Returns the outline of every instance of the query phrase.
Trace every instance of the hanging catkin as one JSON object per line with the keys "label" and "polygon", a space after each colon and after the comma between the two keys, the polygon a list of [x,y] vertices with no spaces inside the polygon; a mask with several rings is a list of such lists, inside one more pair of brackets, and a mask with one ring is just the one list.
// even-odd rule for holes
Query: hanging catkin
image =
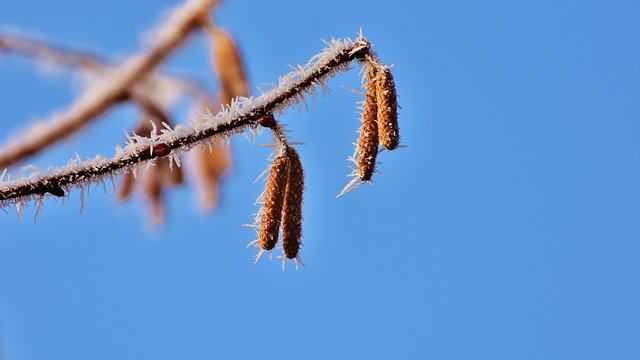
{"label": "hanging catkin", "polygon": [[364,103],[362,115],[360,133],[357,145],[358,161],[357,159],[358,171],[358,177],[363,181],[369,181],[375,169],[376,160],[378,149],[378,123],[377,119],[378,111],[377,98],[376,93],[377,89],[376,82],[376,69],[371,65],[368,74],[366,99]]}
{"label": "hanging catkin", "polygon": [[276,246],[278,239],[286,189],[290,159],[282,153],[273,162],[266,189],[260,230],[259,235],[259,244],[262,249],[266,251],[272,250]]}
{"label": "hanging catkin", "polygon": [[293,148],[289,147],[286,151],[289,161],[290,159],[282,219],[282,240],[285,259],[296,259],[301,245],[302,229],[302,208],[304,188],[304,172],[298,152]]}
{"label": "hanging catkin", "polygon": [[377,115],[378,127],[381,144],[388,150],[394,150],[398,147],[400,139],[397,115],[397,96],[394,79],[388,66],[383,66],[378,70],[377,81],[377,106],[378,104]]}

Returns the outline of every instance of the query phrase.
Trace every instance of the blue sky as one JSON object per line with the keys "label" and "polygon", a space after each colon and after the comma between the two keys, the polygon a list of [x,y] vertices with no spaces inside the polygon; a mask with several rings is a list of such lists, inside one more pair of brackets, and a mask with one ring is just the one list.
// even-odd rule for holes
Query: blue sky
{"label": "blue sky", "polygon": [[[359,87],[358,69],[329,81],[332,93],[309,111],[292,110],[281,119],[290,125],[292,140],[306,143],[299,148],[307,174],[303,258],[306,268],[281,270],[279,260],[252,262],[255,250],[244,247],[255,235],[241,224],[251,222],[261,185],[252,183],[267,165],[268,149],[253,146],[240,136],[233,139],[234,169],[223,185],[222,205],[215,213],[201,213],[192,183],[168,194],[168,220],[159,230],[148,225],[146,204],[139,198],[119,205],[112,190],[93,189],[80,216],[79,193],[63,204],[50,198],[34,225],[32,207],[19,224],[15,212],[0,215],[0,324],[3,359],[170,359],[255,358],[604,359],[636,359],[640,357],[640,99],[639,3],[634,1],[376,1],[305,2],[289,1],[250,3],[226,0],[214,18],[237,37],[253,89],[289,71],[286,65],[304,63],[324,46],[320,39],[355,37],[361,27],[383,61],[393,64],[398,88],[403,149],[381,155],[382,166],[373,186],[364,186],[336,200],[335,196],[344,185],[359,122],[355,104],[362,98],[340,87]],[[113,2],[56,1],[0,2],[0,25],[4,31],[21,31],[121,60],[138,49],[145,34],[176,1]],[[0,55],[0,113],[2,142],[37,119],[65,108],[78,94],[77,81],[67,72],[55,71],[14,56]],[[134,128],[138,115],[134,106],[120,106],[80,135],[29,161],[39,166],[62,165],[75,156],[113,155],[113,147],[123,142],[123,131]],[[217,88],[208,63],[207,41],[197,36],[167,64],[172,71],[195,77],[213,91]],[[190,117],[187,105],[172,113],[178,123]]]}

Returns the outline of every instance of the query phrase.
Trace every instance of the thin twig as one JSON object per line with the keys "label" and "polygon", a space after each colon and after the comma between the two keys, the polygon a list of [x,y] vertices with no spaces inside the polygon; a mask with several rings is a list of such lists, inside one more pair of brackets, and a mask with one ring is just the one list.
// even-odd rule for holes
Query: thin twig
{"label": "thin twig", "polygon": [[[0,53],[6,52],[32,58],[50,64],[69,67],[75,70],[81,70],[88,73],[103,76],[113,73],[116,65],[100,56],[89,52],[76,50],[48,43],[47,42],[26,37],[6,34],[0,34]],[[181,92],[186,93],[199,100],[207,98],[208,94],[194,79],[168,74],[150,74],[136,84],[134,88],[141,87],[148,91],[156,92],[163,89],[175,89]]]}
{"label": "thin twig", "polygon": [[0,168],[4,168],[15,164],[28,156],[32,155],[80,130],[93,118],[101,115],[113,105],[121,100],[132,86],[152,72],[157,67],[180,45],[192,31],[200,27],[207,17],[209,12],[218,0],[190,0],[186,4],[175,10],[167,21],[160,27],[155,36],[156,40],[151,48],[131,58],[115,69],[112,75],[101,79],[84,92],[78,101],[62,114],[54,117],[46,124],[33,127],[20,141],[8,144],[0,150]]}
{"label": "thin twig", "polygon": [[0,37],[0,51],[7,52],[38,59],[48,63],[71,67],[78,67],[88,71],[101,71],[105,67],[106,61],[93,54],[64,48],[41,41],[21,36],[2,34]]}

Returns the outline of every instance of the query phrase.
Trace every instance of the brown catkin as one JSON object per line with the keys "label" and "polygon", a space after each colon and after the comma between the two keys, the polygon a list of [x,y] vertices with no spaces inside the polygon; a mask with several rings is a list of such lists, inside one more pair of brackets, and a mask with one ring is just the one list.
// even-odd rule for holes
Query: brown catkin
{"label": "brown catkin", "polygon": [[362,117],[362,125],[360,129],[360,135],[358,140],[357,149],[358,157],[357,161],[358,169],[358,177],[363,181],[369,181],[375,169],[376,160],[378,149],[378,123],[377,121],[378,109],[376,93],[377,92],[376,81],[376,69],[372,66],[369,71],[368,76],[366,97],[363,108]]}
{"label": "brown catkin", "polygon": [[210,32],[213,44],[212,59],[214,69],[218,76],[221,87],[221,103],[226,105],[234,98],[238,96],[245,97],[249,95],[249,86],[247,81],[241,56],[233,38],[228,32],[218,27],[214,27]]}
{"label": "brown catkin", "polygon": [[282,154],[274,160],[266,187],[265,200],[262,211],[261,226],[259,234],[259,244],[262,249],[267,251],[273,249],[277,244],[282,216],[289,166],[290,162],[288,157]]}
{"label": "brown catkin", "polygon": [[159,159],[163,167],[164,171],[164,175],[166,179],[167,184],[172,185],[180,185],[184,183],[184,175],[183,168],[174,164],[171,166],[168,158]]}
{"label": "brown catkin", "polygon": [[380,140],[381,144],[388,150],[394,150],[398,147],[400,140],[399,129],[397,117],[397,95],[394,80],[389,67],[383,66],[379,69],[376,83],[377,85],[378,125]]}
{"label": "brown catkin", "polygon": [[301,245],[302,229],[302,221],[303,217],[302,212],[303,197],[305,185],[304,184],[304,172],[298,152],[293,148],[287,148],[286,153],[290,160],[290,164],[288,174],[282,219],[282,240],[285,259],[296,259]]}
{"label": "brown catkin", "polygon": [[[212,66],[219,79],[220,85],[218,100],[223,107],[229,105],[233,98],[240,96],[245,97],[249,96],[249,88],[240,53],[233,38],[230,33],[218,27],[212,26],[206,28],[210,36],[212,46],[211,53],[211,60]],[[231,154],[229,148],[221,146],[223,141],[219,138],[214,141],[214,146],[210,147],[202,146],[198,156],[199,170],[202,176],[201,190],[202,194],[201,201],[205,208],[212,209],[218,204],[220,179],[226,175],[231,166]],[[203,113],[208,109],[220,108],[220,106],[203,105]]]}
{"label": "brown catkin", "polygon": [[118,193],[118,198],[121,202],[129,198],[133,190],[135,182],[135,179],[132,172],[128,172],[123,175],[122,181],[120,183]]}
{"label": "brown catkin", "polygon": [[217,137],[212,140],[213,144],[209,147],[205,146],[201,146],[201,152],[197,153],[198,169],[200,173],[201,179],[200,189],[201,193],[201,202],[206,209],[212,209],[217,206],[219,198],[219,185],[220,181],[229,171],[232,165],[230,149],[228,146],[224,146],[222,138]]}
{"label": "brown catkin", "polygon": [[143,189],[148,199],[152,212],[152,219],[155,224],[161,224],[164,218],[164,209],[163,198],[164,180],[162,177],[162,169],[157,165],[148,168],[144,174],[144,187]]}

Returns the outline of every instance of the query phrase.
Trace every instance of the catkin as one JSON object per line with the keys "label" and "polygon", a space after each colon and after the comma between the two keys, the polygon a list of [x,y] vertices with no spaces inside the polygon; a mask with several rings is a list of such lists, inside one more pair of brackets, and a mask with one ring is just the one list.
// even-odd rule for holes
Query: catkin
{"label": "catkin", "polygon": [[249,95],[249,88],[240,54],[233,37],[227,32],[217,26],[210,30],[211,37],[214,47],[212,53],[212,60],[214,69],[218,76],[221,87],[221,91],[220,100],[222,104],[228,104],[234,98],[238,96],[245,97]]}
{"label": "catkin", "polygon": [[159,224],[162,223],[164,216],[163,191],[164,187],[164,180],[162,176],[162,170],[157,164],[156,166],[152,166],[147,169],[144,175],[144,186],[143,190],[147,197],[152,211],[152,219],[155,224]]}
{"label": "catkin", "polygon": [[132,172],[128,172],[123,175],[122,181],[120,183],[118,193],[118,198],[121,202],[129,198],[134,188],[135,180]]}
{"label": "catkin", "polygon": [[265,196],[265,200],[262,211],[261,228],[259,234],[259,245],[264,251],[272,250],[277,244],[283,209],[290,160],[283,154],[275,158],[272,166],[267,185]]}
{"label": "catkin", "polygon": [[379,69],[377,79],[377,103],[378,107],[377,112],[379,134],[381,143],[387,150],[394,150],[398,147],[400,139],[398,122],[397,117],[397,95],[394,80],[389,67],[385,65]]}
{"label": "catkin", "polygon": [[286,187],[286,192],[284,202],[284,208],[282,216],[282,242],[285,258],[290,259],[296,259],[301,245],[302,229],[302,221],[303,217],[302,212],[303,195],[305,186],[304,183],[304,172],[298,152],[293,148],[287,148],[286,152],[290,162]]}
{"label": "catkin", "polygon": [[360,134],[357,147],[358,158],[357,162],[358,168],[358,177],[363,181],[369,181],[375,169],[376,160],[378,149],[378,120],[377,122],[378,109],[376,93],[377,92],[376,79],[376,71],[374,67],[371,67],[368,74],[367,91],[362,114],[362,125],[360,129]]}
{"label": "catkin", "polygon": [[229,147],[223,145],[223,140],[217,137],[212,140],[213,144],[209,146],[200,146],[200,152],[196,155],[199,167],[198,170],[201,176],[201,203],[207,209],[212,209],[217,206],[219,198],[219,185],[220,181],[229,171],[232,164],[230,151]]}

